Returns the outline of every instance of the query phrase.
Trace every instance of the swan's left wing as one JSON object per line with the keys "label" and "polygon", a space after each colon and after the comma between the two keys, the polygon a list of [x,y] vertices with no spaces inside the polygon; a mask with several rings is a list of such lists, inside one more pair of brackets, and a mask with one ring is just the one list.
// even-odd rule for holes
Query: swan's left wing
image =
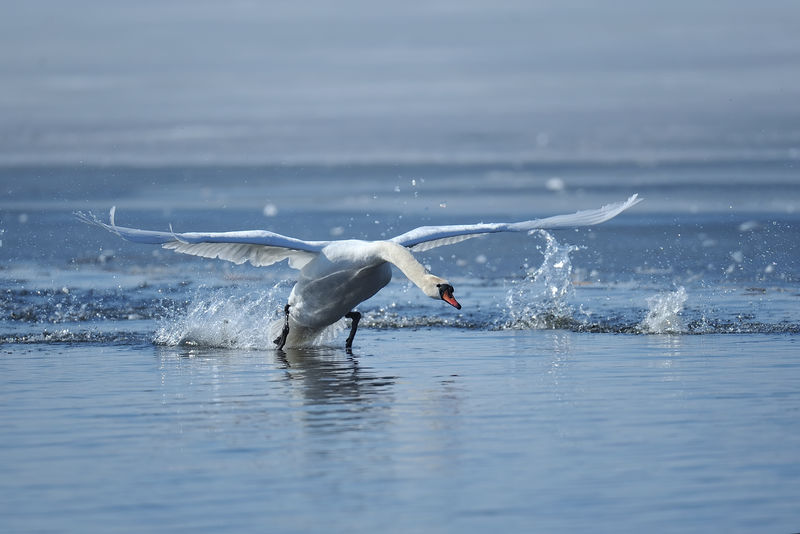
{"label": "swan's left wing", "polygon": [[222,232],[188,232],[182,233],[151,231],[117,226],[114,221],[115,208],[111,209],[109,224],[103,223],[94,216],[81,213],[75,214],[85,222],[97,225],[129,241],[150,244],[161,244],[163,248],[182,253],[209,258],[217,258],[240,264],[248,261],[255,266],[267,266],[287,259],[291,268],[300,269],[317,255],[329,242],[325,241],[306,241],[263,230]]}
{"label": "swan's left wing", "polygon": [[575,213],[513,223],[484,223],[468,225],[436,226],[419,227],[390,240],[394,242],[409,248],[414,251],[426,251],[437,247],[456,243],[482,235],[501,232],[530,232],[540,229],[548,229],[571,228],[599,224],[612,218],[641,201],[636,193],[625,201],[607,205],[598,209],[579,211]]}

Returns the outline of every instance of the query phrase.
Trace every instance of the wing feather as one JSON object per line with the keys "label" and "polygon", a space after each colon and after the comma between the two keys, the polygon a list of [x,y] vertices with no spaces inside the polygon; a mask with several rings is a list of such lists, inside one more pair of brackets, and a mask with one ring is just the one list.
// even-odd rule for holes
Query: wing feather
{"label": "wing feather", "polygon": [[390,240],[416,251],[425,251],[440,246],[452,244],[485,234],[503,232],[530,232],[541,229],[550,229],[569,228],[599,224],[612,218],[641,201],[636,193],[625,201],[606,205],[598,209],[579,211],[575,213],[513,223],[483,223],[468,225],[430,226],[419,227]]}
{"label": "wing feather", "polygon": [[239,264],[248,262],[256,266],[268,266],[287,259],[291,268],[300,269],[315,257],[330,242],[326,241],[306,241],[263,230],[206,233],[198,232],[175,233],[170,227],[170,232],[162,232],[123,227],[115,224],[115,208],[111,209],[110,224],[104,223],[91,214],[77,213],[78,218],[85,222],[99,226],[127,240],[138,243],[159,244],[164,248],[182,253],[209,258],[217,258]]}
{"label": "wing feather", "polygon": [[455,235],[450,237],[445,237],[428,241],[423,241],[407,247],[416,252],[422,252],[442,246],[454,244],[470,239],[484,235],[487,233],[472,233],[470,234]]}

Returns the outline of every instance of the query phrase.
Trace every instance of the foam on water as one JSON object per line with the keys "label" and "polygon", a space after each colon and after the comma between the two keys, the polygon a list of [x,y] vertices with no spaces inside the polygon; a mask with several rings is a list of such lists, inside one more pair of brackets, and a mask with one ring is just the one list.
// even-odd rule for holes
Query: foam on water
{"label": "foam on water", "polygon": [[5,334],[0,335],[0,344],[34,344],[38,345],[61,344],[107,344],[134,345],[148,342],[147,337],[138,332],[124,331],[110,332],[65,328],[54,330],[45,330],[38,332],[25,332]]}
{"label": "foam on water", "polygon": [[174,304],[171,299],[150,293],[142,295],[135,291],[80,289],[70,289],[65,286],[59,289],[8,289],[0,294],[0,319],[18,322],[56,324],[110,320],[120,321],[158,318]]}
{"label": "foam on water", "polygon": [[648,307],[648,312],[644,319],[640,324],[641,331],[645,333],[663,334],[667,333],[671,334],[684,332],[685,328],[680,315],[688,298],[687,292],[684,287],[679,287],[676,291],[658,294],[647,299]]}

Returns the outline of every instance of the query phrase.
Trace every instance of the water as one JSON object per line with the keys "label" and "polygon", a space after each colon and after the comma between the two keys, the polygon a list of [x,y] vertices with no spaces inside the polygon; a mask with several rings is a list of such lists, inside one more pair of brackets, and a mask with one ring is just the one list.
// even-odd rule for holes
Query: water
{"label": "water", "polygon": [[353,359],[334,349],[289,353],[281,360],[273,352],[79,344],[14,347],[3,359],[4,446],[3,455],[4,521],[9,530],[47,530],[57,521],[68,530],[259,530],[266,521],[274,531],[345,530],[483,530],[499,523],[510,529],[547,531],[600,525],[602,529],[684,531],[708,526],[728,530],[789,530],[796,514],[798,433],[786,427],[796,416],[796,342],[773,336],[730,339],[723,336],[603,336],[556,331],[518,332],[445,331],[437,329],[367,333]]}
{"label": "water", "polygon": [[[793,167],[763,165],[755,174],[774,178],[757,193],[776,200],[769,211],[753,204],[753,189],[721,191],[716,176],[737,172],[737,165],[670,169],[685,186],[668,189],[652,177],[664,169],[600,168],[594,183],[583,166],[558,168],[564,188],[547,187],[552,168],[460,166],[273,168],[5,168],[0,179],[11,195],[2,204],[3,247],[0,337],[3,525],[6,531],[262,530],[264,523],[277,531],[482,531],[496,525],[519,532],[590,528],[606,531],[793,531],[798,523],[798,359],[800,255],[796,244],[800,182],[786,179]],[[189,257],[126,242],[74,218],[75,209],[100,211],[116,203],[118,224],[155,228],[200,229],[266,228],[303,237],[389,237],[421,224],[509,219],[596,206],[636,190],[647,200],[626,214],[595,228],[480,238],[419,255],[434,272],[450,278],[464,309],[445,309],[421,294],[401,276],[359,309],[365,314],[352,356],[343,351],[346,323],[337,324],[317,348],[280,354],[272,350],[270,321],[279,318],[294,272],[282,265],[264,270]],[[236,188],[219,182],[218,177],[237,176]],[[142,184],[125,193],[124,181]],[[315,196],[331,196],[314,208]]]}
{"label": "water", "polygon": [[[0,530],[4,532],[410,532],[561,532],[796,532],[800,530],[800,364],[800,248],[800,87],[798,9],[794,2],[661,2],[505,3],[434,1],[421,10],[363,2],[285,4],[176,2],[114,5],[46,0],[0,16],[0,453]],[[646,201],[596,228],[478,238],[418,255],[422,263],[454,285],[461,311],[426,298],[401,276],[358,309],[364,314],[352,354],[345,352],[346,320],[332,327],[314,348],[275,352],[269,323],[280,318],[295,273],[284,264],[262,269],[179,255],[150,246],[131,244],[75,218],[76,210],[105,216],[113,205],[120,225],[175,231],[266,229],[306,239],[389,238],[420,225],[519,220],[601,206],[637,192]]]}
{"label": "water", "polygon": [[312,163],[383,163],[571,160],[704,161],[708,158],[759,161],[800,157],[797,126],[800,115],[798,8],[794,0],[772,0],[758,4],[744,0],[729,0],[722,11],[715,1],[576,1],[570,3],[513,1],[490,7],[479,1],[438,0],[433,3],[386,5],[365,0],[325,1],[259,3],[240,0],[222,6],[185,0],[143,5],[76,0],[67,7],[57,0],[20,4],[0,18],[0,141],[0,163],[22,164],[99,162],[103,164]]}

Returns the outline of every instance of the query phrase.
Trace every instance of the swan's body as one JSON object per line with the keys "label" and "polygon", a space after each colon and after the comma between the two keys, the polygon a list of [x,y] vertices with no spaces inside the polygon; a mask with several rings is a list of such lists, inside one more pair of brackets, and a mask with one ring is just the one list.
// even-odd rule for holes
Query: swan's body
{"label": "swan's body", "polygon": [[[324,247],[317,256],[305,265],[300,271],[298,279],[289,296],[288,334],[286,345],[293,346],[314,338],[323,330],[351,312],[357,305],[373,296],[390,282],[392,275],[391,264],[395,265],[430,297],[441,299],[440,287],[448,286],[447,281],[427,273],[422,265],[414,259],[411,253],[404,246],[388,241],[376,241],[346,240],[332,242]],[[457,304],[450,294],[451,303]]]}
{"label": "swan's body", "polygon": [[257,266],[266,266],[287,259],[290,266],[301,271],[289,297],[282,332],[276,342],[279,348],[304,345],[317,337],[324,329],[345,317],[354,319],[347,346],[351,346],[360,314],[352,311],[357,305],[371,297],[390,282],[393,264],[429,297],[446,302],[459,309],[460,305],[453,296],[453,288],[447,281],[431,274],[415,259],[412,253],[459,242],[476,236],[500,232],[518,232],[592,225],[609,220],[640,201],[635,194],[626,201],[576,213],[514,223],[483,223],[471,225],[435,226],[421,227],[386,241],[339,240],[335,241],[305,241],[262,230],[252,231],[204,233],[191,232],[183,233],[149,231],[115,226],[113,209],[108,225],[93,217],[78,214],[84,221],[99,225],[130,241],[155,244],[180,252],[199,256],[224,259],[239,264],[247,261]]}

